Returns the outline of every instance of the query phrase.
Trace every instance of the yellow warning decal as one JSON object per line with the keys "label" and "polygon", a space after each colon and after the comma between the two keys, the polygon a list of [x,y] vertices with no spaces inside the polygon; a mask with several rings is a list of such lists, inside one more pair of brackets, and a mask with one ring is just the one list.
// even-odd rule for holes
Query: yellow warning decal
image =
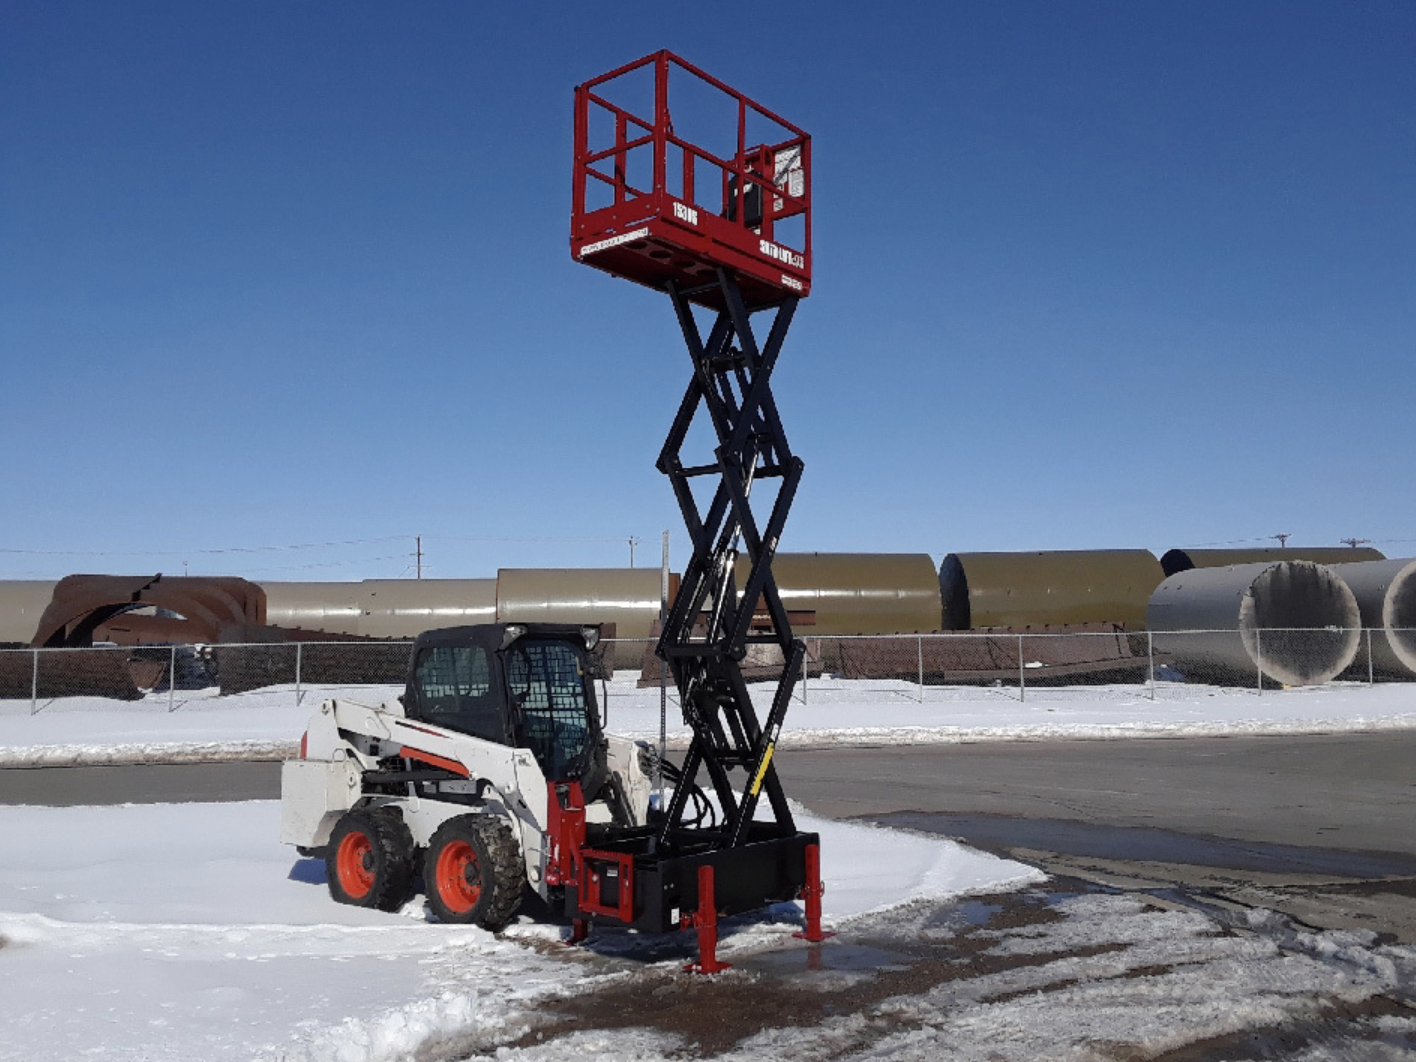
{"label": "yellow warning decal", "polygon": [[767,747],[762,763],[752,783],[750,790],[751,795],[755,797],[759,794],[764,778],[770,764],[775,748],[775,742],[771,742]]}

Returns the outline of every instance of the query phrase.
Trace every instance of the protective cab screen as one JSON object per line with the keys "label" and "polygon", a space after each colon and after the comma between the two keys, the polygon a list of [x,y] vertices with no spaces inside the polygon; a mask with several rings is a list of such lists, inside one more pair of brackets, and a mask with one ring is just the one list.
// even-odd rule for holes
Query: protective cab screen
{"label": "protective cab screen", "polygon": [[589,738],[588,723],[589,710],[581,656],[574,647],[564,642],[516,643],[506,654],[509,687],[513,702],[519,704],[523,738],[532,751],[548,779],[563,780],[579,778],[584,769]]}

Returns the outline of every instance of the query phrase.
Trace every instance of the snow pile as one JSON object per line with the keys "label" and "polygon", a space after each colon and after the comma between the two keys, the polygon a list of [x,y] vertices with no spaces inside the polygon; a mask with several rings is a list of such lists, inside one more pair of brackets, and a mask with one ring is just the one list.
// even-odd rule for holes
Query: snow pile
{"label": "snow pile", "polygon": [[[276,802],[242,803],[62,808],[0,807],[0,961],[0,1019],[5,1029],[0,1058],[34,1060],[75,1058],[177,1060],[267,1059],[350,1062],[405,1058],[432,1043],[451,1041],[470,1052],[518,1036],[538,997],[585,989],[608,972],[594,954],[549,947],[558,928],[521,923],[499,939],[479,929],[428,923],[419,900],[397,915],[337,905],[328,896],[321,864],[277,843],[279,812]],[[918,898],[944,898],[960,891],[994,890],[1039,880],[1037,870],[944,842],[877,828],[845,826],[801,815],[800,826],[823,834],[826,920],[837,921]],[[724,947],[738,952],[786,940],[798,922],[738,920]],[[624,951],[635,935],[620,932],[604,951]]]}
{"label": "snow pile", "polygon": [[[838,745],[952,743],[963,741],[1307,733],[1416,728],[1416,685],[1399,683],[1371,686],[1351,683],[1268,691],[1160,683],[1152,700],[1148,686],[1130,685],[1029,689],[1022,700],[1015,688],[925,687],[899,682],[812,678],[799,692],[788,713],[780,743],[785,747]],[[276,688],[224,697],[209,691],[180,694],[169,712],[166,692],[133,703],[74,697],[40,702],[32,714],[30,701],[0,701],[0,766],[280,758],[292,754],[309,716],[323,698],[338,696],[375,704],[401,692],[396,686]],[[659,690],[636,688],[634,672],[622,672],[608,686],[607,708],[612,732],[657,741],[659,731]],[[689,732],[672,702],[668,710],[671,747],[685,748]],[[761,716],[767,711],[773,690],[764,683],[751,687]]]}

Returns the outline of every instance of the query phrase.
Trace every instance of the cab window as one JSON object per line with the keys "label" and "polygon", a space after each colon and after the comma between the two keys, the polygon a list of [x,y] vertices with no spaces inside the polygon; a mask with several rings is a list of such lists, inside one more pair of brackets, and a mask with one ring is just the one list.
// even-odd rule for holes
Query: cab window
{"label": "cab window", "polygon": [[468,646],[439,646],[424,649],[419,653],[414,674],[420,717],[428,722],[499,743],[506,743],[507,738],[505,722],[492,688],[489,656],[485,648]]}

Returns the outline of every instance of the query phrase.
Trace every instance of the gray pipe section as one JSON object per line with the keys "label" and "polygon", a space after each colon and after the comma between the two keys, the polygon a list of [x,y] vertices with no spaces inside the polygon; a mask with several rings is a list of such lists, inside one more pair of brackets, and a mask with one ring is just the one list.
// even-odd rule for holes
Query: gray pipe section
{"label": "gray pipe section", "polygon": [[1330,565],[1387,559],[1380,551],[1369,547],[1289,547],[1171,549],[1161,557],[1160,563],[1166,577],[1194,568],[1221,567],[1262,562],[1273,562],[1287,560],[1303,560]]}
{"label": "gray pipe section", "polygon": [[[1408,680],[1416,675],[1416,559],[1397,559],[1335,565],[1331,567],[1353,592],[1359,607],[1363,627],[1371,629],[1371,672],[1376,676]],[[1364,634],[1364,643],[1352,668],[1354,678],[1363,678],[1368,665]]]}
{"label": "gray pipe section", "polygon": [[1329,681],[1352,664],[1361,643],[1361,614],[1354,594],[1333,569],[1306,560],[1193,569],[1168,577],[1153,593],[1146,616],[1156,650],[1173,658],[1176,667],[1189,677],[1212,681],[1254,683],[1260,673],[1281,685],[1313,685]]}
{"label": "gray pipe section", "polygon": [[404,580],[367,580],[356,583],[318,582],[267,582],[260,584],[267,594],[267,623],[274,626],[378,638],[411,638],[430,628],[494,622],[496,613],[496,579],[456,579]]}
{"label": "gray pipe section", "polygon": [[27,647],[35,636],[40,619],[50,603],[57,581],[35,581],[17,580],[0,582],[0,643],[21,643]]}

